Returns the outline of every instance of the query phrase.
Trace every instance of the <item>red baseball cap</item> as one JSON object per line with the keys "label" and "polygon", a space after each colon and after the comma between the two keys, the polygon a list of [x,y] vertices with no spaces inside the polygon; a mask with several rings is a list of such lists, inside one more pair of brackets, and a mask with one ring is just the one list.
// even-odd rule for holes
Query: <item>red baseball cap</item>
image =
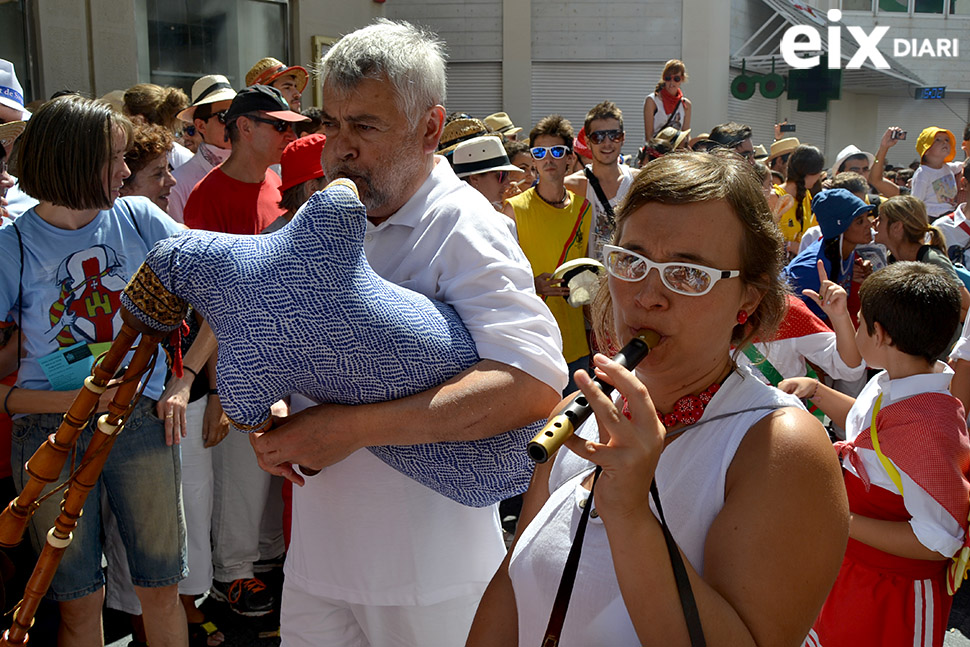
{"label": "red baseball cap", "polygon": [[592,158],[592,152],[588,145],[584,128],[575,139],[574,137],[573,150],[582,157]]}
{"label": "red baseball cap", "polygon": [[309,180],[321,177],[325,174],[322,168],[321,157],[326,140],[326,136],[322,134],[312,134],[295,140],[286,146],[281,157],[282,184],[280,188],[281,192]]}

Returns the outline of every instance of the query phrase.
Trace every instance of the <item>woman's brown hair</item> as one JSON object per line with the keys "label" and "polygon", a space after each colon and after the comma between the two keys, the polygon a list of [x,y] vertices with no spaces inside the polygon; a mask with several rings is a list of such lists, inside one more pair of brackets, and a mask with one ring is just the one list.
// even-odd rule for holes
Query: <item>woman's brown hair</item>
{"label": "woman's brown hair", "polygon": [[135,181],[137,174],[157,157],[166,155],[171,148],[174,141],[173,133],[164,127],[144,122],[135,122],[133,132],[133,142],[125,156],[125,160],[131,175],[123,181],[126,186]]}
{"label": "woman's brown hair", "polygon": [[687,73],[686,66],[683,61],[676,59],[672,59],[667,61],[663,69],[660,80],[658,82],[655,88],[655,93],[659,94],[664,87],[664,78],[669,74],[680,74],[682,77],[682,82],[685,84],[688,78]]}
{"label": "woman's brown hair", "polygon": [[102,173],[112,158],[112,134],[116,129],[125,132],[127,149],[132,143],[132,124],[125,116],[113,111],[108,104],[84,98],[78,95],[67,95],[47,102],[33,115],[19,141],[18,161],[20,186],[24,192],[41,201],[75,210],[106,209],[111,206],[110,196],[106,194]]}
{"label": "woman's brown hair", "polygon": [[[781,277],[784,260],[784,245],[781,233],[774,221],[755,172],[745,160],[732,151],[717,150],[709,153],[674,152],[652,161],[643,167],[616,213],[616,227],[613,238],[614,243],[620,240],[626,222],[631,215],[650,203],[681,205],[722,200],[726,202],[742,224],[744,234],[741,243],[741,280],[747,285],[754,286],[763,296],[757,308],[750,314],[746,324],[735,326],[731,341],[739,350],[754,339],[770,339],[787,312],[787,288]],[[608,287],[608,280],[603,279],[593,305],[593,324],[599,348],[618,348],[613,341],[612,300]]]}
{"label": "woman's brown hair", "polygon": [[129,116],[140,116],[150,123],[157,124],[173,130],[178,123],[177,114],[189,106],[188,96],[180,88],[164,87],[149,83],[133,85],[124,94],[124,113]]}
{"label": "woman's brown hair", "polygon": [[891,223],[902,222],[905,239],[911,243],[926,244],[926,237],[929,233],[929,244],[935,247],[945,254],[947,250],[946,241],[941,231],[929,223],[927,212],[923,201],[911,195],[897,195],[879,203],[878,212],[880,219],[885,218]]}

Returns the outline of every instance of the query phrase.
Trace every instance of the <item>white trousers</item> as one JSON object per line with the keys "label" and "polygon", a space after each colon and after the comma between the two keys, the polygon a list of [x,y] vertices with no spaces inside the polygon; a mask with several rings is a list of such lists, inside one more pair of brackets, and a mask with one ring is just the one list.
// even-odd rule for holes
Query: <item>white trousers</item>
{"label": "white trousers", "polygon": [[258,560],[279,557],[285,551],[282,527],[282,477],[272,477],[259,467],[247,434],[231,429],[225,439],[213,449],[214,495],[212,518],[212,559],[214,570],[214,579],[225,582],[254,577],[253,564]]}
{"label": "white trousers", "polygon": [[485,586],[477,593],[426,606],[375,606],[355,604],[314,595],[296,587],[286,580],[283,587],[281,622],[281,647],[433,647],[453,647],[464,645]]}

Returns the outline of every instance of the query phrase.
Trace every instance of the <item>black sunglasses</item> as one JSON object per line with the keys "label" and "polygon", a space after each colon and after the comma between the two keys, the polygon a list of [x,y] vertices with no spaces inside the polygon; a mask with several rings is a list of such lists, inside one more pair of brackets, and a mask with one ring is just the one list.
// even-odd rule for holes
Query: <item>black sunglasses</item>
{"label": "black sunglasses", "polygon": [[682,78],[680,75],[675,75],[673,76],[665,76],[664,79],[666,81],[681,82]]}
{"label": "black sunglasses", "polygon": [[287,121],[268,119],[254,115],[245,115],[251,120],[271,125],[276,130],[281,133],[285,132],[292,127],[292,123]]}
{"label": "black sunglasses", "polygon": [[206,118],[206,122],[207,121],[215,116],[221,124],[226,125],[226,117],[229,109],[211,114],[210,116]]}
{"label": "black sunglasses", "polygon": [[609,130],[600,130],[589,133],[589,138],[590,142],[597,145],[602,143],[607,137],[614,142],[621,142],[625,137],[624,131],[620,129],[611,129]]}

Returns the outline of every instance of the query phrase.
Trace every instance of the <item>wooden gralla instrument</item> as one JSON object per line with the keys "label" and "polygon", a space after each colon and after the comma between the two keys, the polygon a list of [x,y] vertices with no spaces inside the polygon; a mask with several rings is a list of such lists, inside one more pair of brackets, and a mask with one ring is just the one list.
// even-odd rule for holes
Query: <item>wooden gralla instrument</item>
{"label": "wooden gralla instrument", "polygon": [[[99,417],[95,434],[63,494],[61,511],[47,535],[46,541],[26,587],[23,600],[15,608],[10,629],[4,632],[0,641],[1,647],[25,645],[39,604],[48,589],[63,554],[70,543],[88,493],[96,484],[116,438],[123,428],[138,393],[140,379],[152,366],[157,355],[159,344],[168,334],[151,329],[127,312],[122,312],[123,326],[112,345],[96,364],[56,432],[36,451],[26,465],[29,479],[21,492],[0,515],[0,546],[15,546],[20,542],[43,489],[57,479],[82,430],[98,407],[99,399],[122,366],[126,356],[138,337],[142,335],[106,413]],[[183,309],[174,309],[166,320],[177,330],[185,316],[187,307],[183,302]],[[133,288],[130,284],[127,291],[130,297]]]}

